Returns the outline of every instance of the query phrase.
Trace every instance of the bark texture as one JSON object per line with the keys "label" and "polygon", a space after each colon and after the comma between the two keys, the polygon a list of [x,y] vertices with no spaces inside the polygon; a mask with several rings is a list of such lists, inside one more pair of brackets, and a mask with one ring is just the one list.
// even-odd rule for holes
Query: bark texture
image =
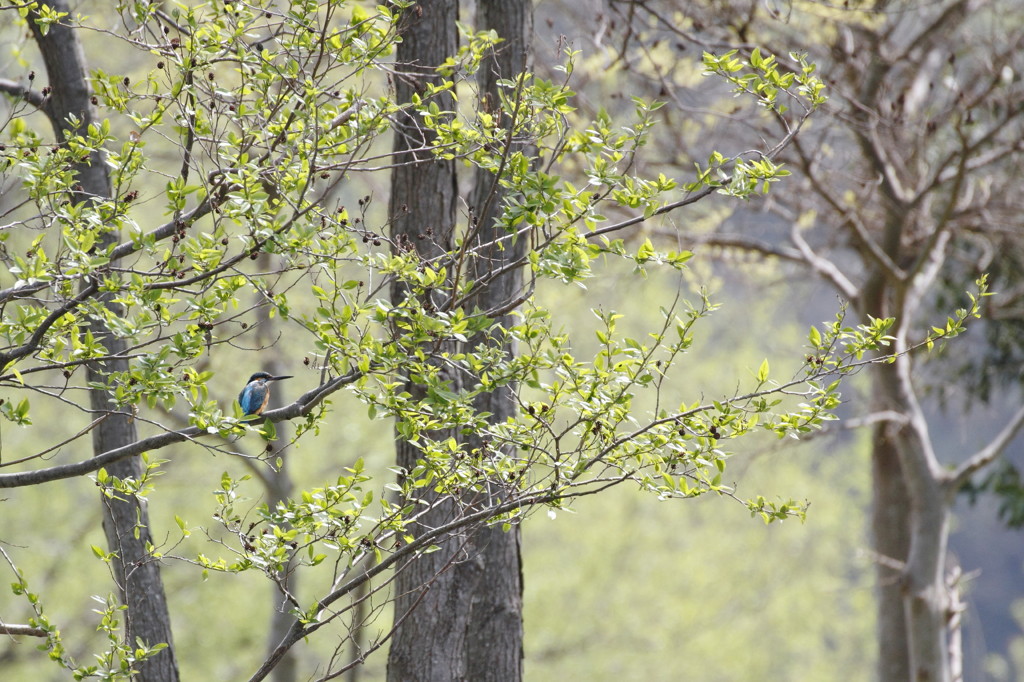
{"label": "bark texture", "polygon": [[[875,426],[871,443],[871,456],[873,500],[871,510],[872,545],[876,555],[876,598],[878,603],[876,629],[879,652],[879,680],[909,680],[909,666],[907,630],[903,610],[903,586],[901,565],[908,554],[910,545],[909,500],[903,480],[896,443],[895,424],[884,422]],[[882,404],[885,394],[883,389],[875,387],[874,405]]]}
{"label": "bark texture", "polygon": [[[906,559],[909,555],[912,535],[911,519],[912,511],[900,455],[903,425],[892,421],[881,421],[874,428],[871,440],[872,503],[870,516],[876,575],[876,635],[879,649],[878,674],[880,681],[911,680],[908,623],[904,608]],[[877,412],[891,411],[903,415],[906,408],[900,399],[899,378],[896,366],[882,364],[873,368],[872,380],[871,409]],[[891,287],[883,271],[874,269],[863,288],[858,313],[863,320],[868,316],[886,317],[898,314],[892,308]],[[886,245],[894,251],[898,248],[899,221],[890,222],[890,235]]]}
{"label": "bark texture", "polygon": [[[439,543],[440,550],[414,558],[396,569],[395,631],[389,654],[387,678],[390,682],[447,682],[466,679],[465,632],[469,621],[471,593],[450,568],[463,558],[464,537],[452,536]],[[430,259],[447,251],[456,220],[457,182],[454,162],[435,159],[425,147],[430,139],[414,114],[400,113],[394,127],[394,164],[389,211],[392,223],[391,236],[396,249],[415,248],[422,257]],[[418,3],[403,11],[401,38],[396,57],[396,102],[408,102],[430,82],[439,82],[433,68],[455,53],[457,46],[456,23],[458,16],[458,0],[433,0]],[[416,534],[425,528],[439,525],[457,516],[460,507],[455,500],[436,500],[436,494],[425,489],[421,498],[433,508],[411,531]],[[397,466],[406,471],[413,469],[421,455],[419,449],[400,438],[396,440]],[[393,301],[400,301],[407,294],[401,286],[392,290]],[[423,397],[422,388],[411,383],[406,389],[417,398]]]}
{"label": "bark texture", "polygon": [[[151,646],[165,642],[168,647],[140,666],[138,679],[147,682],[176,681],[178,676],[168,609],[158,561],[149,552],[152,540],[146,505],[137,498],[104,498],[104,529],[109,549],[118,556],[113,565],[122,602],[126,605],[126,640],[130,647],[140,640]],[[80,120],[82,133],[95,119],[82,49],[75,32],[66,23],[53,24],[45,36],[30,16],[30,25],[45,63],[51,91],[44,108],[60,141],[73,133],[67,118],[72,115]],[[138,439],[133,417],[127,409],[113,409],[109,392],[90,390],[90,404],[95,416],[106,415],[92,431],[93,450],[97,454],[133,443]],[[87,365],[87,381],[105,382],[110,373],[128,370],[128,360],[120,356],[126,348],[125,342],[115,337],[101,320],[94,320],[90,326],[95,338],[106,348],[108,359]],[[72,200],[76,202],[108,199],[112,192],[105,163],[99,154],[93,153],[88,163],[76,167],[78,187]],[[143,467],[138,456],[115,461],[106,467],[109,474],[122,479],[139,478]],[[58,12],[72,12],[65,0],[52,0],[48,4]],[[118,240],[117,232],[108,232],[99,241],[104,247]],[[118,308],[107,296],[97,296],[116,313]]]}
{"label": "bark texture", "polygon": [[[516,525],[506,533],[499,527],[482,528],[472,536],[470,546],[471,560],[459,567],[474,584],[466,649],[468,679],[501,682],[522,679],[523,650],[522,606],[521,527]],[[498,241],[506,234],[496,221],[505,195],[494,174],[478,169],[470,199],[476,231],[474,242],[482,247],[479,255],[469,266],[470,278],[481,286],[468,303],[469,310],[478,309],[494,316],[502,330],[514,323],[507,311],[522,294],[522,269],[516,268],[495,276],[495,270],[523,256],[527,241]],[[529,68],[533,26],[531,0],[478,0],[476,25],[480,29],[494,29],[503,40],[484,63],[478,75],[483,109],[498,110],[499,96],[498,80],[515,78]],[[492,413],[491,423],[501,423],[516,415],[515,386],[509,385],[479,397],[476,410]],[[507,355],[516,350],[497,337],[473,339],[471,343],[502,344]],[[467,438],[470,450],[486,450],[487,446],[476,433]],[[509,134],[506,154],[521,149]],[[506,119],[499,123],[511,132],[513,121]],[[492,489],[488,503],[497,502],[498,491]],[[515,93],[506,89],[504,94],[512,98]]]}
{"label": "bark texture", "polygon": [[[473,528],[442,543],[441,550],[421,557],[398,570],[397,629],[389,657],[388,679],[394,682],[469,680],[510,682],[522,678],[522,580],[519,527],[505,533],[499,528]],[[409,161],[423,162],[429,157],[412,151],[426,140],[411,119],[404,119],[395,146],[397,167],[392,178],[391,214],[394,221],[392,235],[399,246],[404,234],[424,258],[437,256],[447,250],[456,218],[456,171],[451,163],[434,161],[408,166]],[[480,250],[473,260],[464,264],[467,278],[480,284],[466,302],[468,311],[488,313],[504,327],[512,322],[507,312],[522,293],[521,275],[515,271],[494,275],[501,266],[523,255],[525,244],[494,243],[505,235],[495,220],[504,197],[494,175],[478,171],[469,203],[471,213],[469,241]],[[499,78],[513,78],[527,68],[532,29],[532,4],[526,0],[483,0],[477,3],[477,27],[495,29],[504,40],[488,58],[478,76],[483,107],[497,111]],[[412,8],[397,62],[410,65],[416,81],[399,80],[398,101],[407,101],[427,72],[415,66],[436,64],[455,51],[455,3],[424,2]],[[475,408],[492,413],[492,421],[502,421],[515,414],[514,385],[480,397]],[[467,506],[496,503],[500,491],[494,488],[485,499],[442,501],[423,523],[425,527],[448,521]],[[419,457],[417,448],[398,442],[399,466],[411,468]],[[499,335],[482,335],[468,341],[472,344],[501,344],[507,353],[515,352]],[[486,452],[488,445],[476,434],[465,437],[467,448]],[[421,239],[425,226],[432,226],[432,239]],[[509,154],[515,148],[509,135]],[[450,377],[456,382],[472,377]],[[511,119],[501,123],[511,129]]]}

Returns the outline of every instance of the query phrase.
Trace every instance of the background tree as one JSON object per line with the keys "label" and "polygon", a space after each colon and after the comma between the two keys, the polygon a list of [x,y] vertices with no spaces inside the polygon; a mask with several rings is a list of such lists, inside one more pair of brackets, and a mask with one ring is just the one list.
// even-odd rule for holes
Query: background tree
{"label": "background tree", "polygon": [[[140,498],[107,493],[102,496],[105,531],[113,575],[125,613],[125,639],[127,643],[144,642],[154,646],[154,654],[139,667],[141,680],[178,680],[178,672],[173,648],[170,619],[159,564],[150,556],[153,543],[147,508]],[[76,33],[67,25],[45,19],[71,13],[66,1],[55,0],[44,13],[29,8],[28,23],[47,70],[48,85],[45,94],[23,89],[20,94],[43,111],[53,127],[55,140],[66,144],[82,128],[99,128],[90,98],[82,52]],[[102,291],[98,280],[80,280],[80,292],[74,303],[91,299],[103,309],[89,320],[87,334],[104,349],[103,356],[85,364],[91,415],[96,415],[91,429],[93,453],[98,454],[133,445],[138,439],[133,417],[125,406],[110,407],[115,398],[105,385],[110,374],[128,372],[127,343],[111,330],[109,319],[123,316],[124,308],[109,291]],[[69,193],[69,203],[79,206],[97,205],[97,215],[108,209],[98,206],[115,198],[103,150],[98,148],[74,155],[65,172],[77,182]],[[138,480],[144,471],[138,457],[127,457],[111,463],[107,472],[121,480]],[[40,339],[34,334],[28,342],[7,350],[2,363],[9,368],[19,357],[38,352]],[[117,229],[95,233],[89,250],[113,248],[121,239]],[[64,304],[51,313],[56,317],[35,327],[41,334],[61,316],[69,314],[75,305]],[[17,289],[6,292],[5,302],[20,297]]]}
{"label": "background tree", "polygon": [[[468,655],[466,641],[473,589],[458,569],[467,542],[466,533],[453,533],[438,544],[440,550],[421,557],[411,557],[396,577],[395,619],[398,623],[389,653],[388,680],[466,679]],[[399,254],[412,247],[423,261],[439,260],[453,248],[458,195],[455,159],[436,158],[431,150],[436,138],[412,107],[400,114],[395,126],[394,157],[389,208],[392,239]],[[443,87],[445,79],[436,69],[458,51],[457,23],[459,11],[457,0],[417,4],[415,10],[405,14],[398,31],[402,39],[395,56],[400,67],[395,86],[396,102],[406,103],[429,94],[428,86]],[[420,534],[458,518],[457,501],[441,492],[423,500],[433,511],[418,520]],[[407,478],[425,455],[415,443],[400,437],[396,441],[398,467]],[[399,279],[392,286],[392,302],[398,304],[408,296],[408,287]],[[426,388],[409,377],[406,390],[421,401],[426,395]],[[445,382],[458,392],[463,388],[450,367],[441,367]],[[446,307],[446,303],[433,299],[440,294],[428,289],[420,305]],[[436,101],[447,112],[454,107],[454,99],[447,93]],[[458,438],[457,428],[431,434],[436,439]],[[453,291],[450,277],[439,289],[443,292]],[[450,342],[442,352],[456,353],[456,346]]]}
{"label": "background tree", "polygon": [[[746,212],[709,234],[682,233],[684,240],[752,251],[802,266],[833,287],[861,320],[891,316],[899,320],[891,332],[901,356],[891,364],[872,367],[872,387],[863,418],[872,423],[872,527],[877,555],[879,676],[882,680],[951,679],[959,677],[959,570],[946,564],[951,508],[958,489],[1001,454],[1024,420],[1021,409],[975,453],[952,453],[953,466],[943,465],[921,402],[921,392],[938,382],[925,380],[909,350],[918,340],[914,324],[995,262],[989,254],[1019,252],[1014,217],[1020,210],[1012,183],[1020,170],[1021,106],[1019,54],[1022,38],[1019,10],[1013,3],[946,2],[924,8],[912,3],[853,4],[827,11],[795,6],[779,16],[754,3],[681,7],[678,3],[637,1],[615,5],[633,27],[619,54],[673,102],[685,101],[686,69],[672,69],[664,55],[693,45],[705,49],[733,41],[744,45],[741,55],[786,45],[805,52],[828,74],[832,95],[828,124],[800,137],[779,156],[796,175],[792,192],[774,193],[762,207],[771,214],[754,227]],[[792,121],[784,113],[765,117],[754,136],[788,131]],[[995,288],[1014,292],[1019,284],[1006,268],[996,268],[1004,276]],[[1013,294],[988,307],[990,317],[1016,305]],[[928,362],[928,372],[947,379],[956,374]],[[744,116],[737,131],[753,121]]]}

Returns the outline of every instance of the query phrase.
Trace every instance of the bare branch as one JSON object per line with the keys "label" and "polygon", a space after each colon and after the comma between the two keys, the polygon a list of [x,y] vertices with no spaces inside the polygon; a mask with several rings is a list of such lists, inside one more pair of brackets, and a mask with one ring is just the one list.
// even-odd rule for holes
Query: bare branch
{"label": "bare branch", "polygon": [[18,82],[7,79],[0,78],[0,92],[8,94],[15,98],[22,99],[32,105],[45,112],[46,109],[47,97],[43,95],[41,91],[32,90],[29,86],[25,86]]}
{"label": "bare branch", "polygon": [[29,625],[15,624],[5,624],[0,621],[0,634],[15,636],[20,635],[38,637],[48,637],[47,631],[41,628]]}
{"label": "bare branch", "polygon": [[814,163],[814,158],[806,153],[799,139],[794,140],[793,148],[797,153],[804,171],[804,176],[816,194],[824,200],[838,215],[842,216],[845,225],[851,229],[857,242],[871,259],[891,278],[897,280],[902,280],[906,276],[881,246],[871,235],[859,216],[853,211],[849,210],[820,178]]}
{"label": "bare branch", "polygon": [[[662,206],[648,216],[641,213],[633,217],[592,231],[584,235],[588,239],[593,239],[609,233],[618,231],[630,226],[642,223],[652,218],[695,203],[713,193],[718,188],[706,187],[698,192],[687,196],[680,200]],[[722,181],[723,186],[728,184],[729,177]]]}
{"label": "bare branch", "polygon": [[850,301],[856,301],[859,296],[859,291],[857,287],[842,271],[834,262],[815,253],[800,233],[799,229],[795,223],[792,226],[790,238],[800,252],[805,262],[816,272],[831,283],[843,297]]}
{"label": "bare branch", "polygon": [[1022,406],[998,434],[984,447],[972,455],[951,474],[948,484],[951,495],[955,493],[967,480],[974,473],[985,467],[999,457],[1024,425],[1024,406]]}
{"label": "bare branch", "polygon": [[802,253],[795,249],[788,248],[739,234],[722,234],[716,233],[704,234],[675,231],[663,228],[654,229],[654,234],[663,237],[677,239],[689,248],[700,246],[708,246],[743,251],[766,257],[771,257],[783,260],[805,264],[806,261]]}

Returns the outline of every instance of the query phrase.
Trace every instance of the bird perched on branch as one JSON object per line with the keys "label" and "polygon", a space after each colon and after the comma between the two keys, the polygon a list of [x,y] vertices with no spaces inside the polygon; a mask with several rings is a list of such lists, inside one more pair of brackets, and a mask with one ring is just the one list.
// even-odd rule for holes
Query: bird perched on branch
{"label": "bird perched on branch", "polygon": [[292,376],[274,376],[267,372],[257,372],[252,375],[238,397],[238,401],[245,415],[259,415],[265,410],[270,398],[269,382],[292,378]]}

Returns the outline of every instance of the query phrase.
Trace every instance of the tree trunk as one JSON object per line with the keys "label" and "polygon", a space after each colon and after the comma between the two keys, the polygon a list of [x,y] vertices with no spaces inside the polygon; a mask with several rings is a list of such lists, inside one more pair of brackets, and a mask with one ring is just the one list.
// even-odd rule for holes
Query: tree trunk
{"label": "tree trunk", "polygon": [[[470,560],[458,567],[469,573],[474,586],[466,648],[468,680],[503,682],[521,679],[523,650],[520,526],[515,524],[507,533],[497,526],[480,529],[470,538]],[[490,277],[494,270],[521,257],[526,251],[526,239],[499,245],[495,242],[506,234],[496,222],[504,196],[496,175],[478,169],[470,202],[476,224],[476,245],[487,245],[469,266],[470,280],[484,283],[467,304],[469,310],[504,311],[522,292],[521,269],[513,269],[497,277]],[[477,23],[478,29],[494,29],[503,40],[484,62],[478,75],[483,111],[497,111],[499,104],[498,79],[512,79],[529,68],[533,25],[531,0],[477,0]],[[492,413],[491,423],[501,423],[516,414],[515,386],[509,385],[477,398],[476,410]],[[469,449],[486,451],[487,446],[476,433],[467,438]],[[514,323],[507,313],[495,318],[503,329]],[[503,343],[499,338],[474,338],[471,343]],[[512,120],[505,120],[498,123],[512,130]],[[512,354],[516,349],[506,346],[505,353]],[[491,490],[491,503],[497,492]]]}
{"label": "tree trunk", "polygon": [[898,308],[895,350],[903,354],[892,363],[874,366],[872,402],[874,411],[899,413],[903,421],[887,421],[877,426],[873,435],[872,466],[874,490],[872,521],[877,558],[879,663],[878,674],[880,682],[951,682],[949,622],[951,604],[945,569],[952,500],[947,481],[936,458],[925,418],[920,408],[911,379],[912,357],[907,353],[907,335],[914,308],[903,302],[894,305]]}
{"label": "tree trunk", "polygon": [[[122,602],[127,606],[126,625],[126,643],[133,648],[138,639],[150,646],[165,642],[168,647],[137,667],[141,682],[178,681],[178,672],[167,604],[158,561],[152,557],[149,550],[152,540],[146,504],[137,498],[104,498],[104,517],[103,526],[109,549],[118,555],[113,564]],[[134,442],[137,436],[131,416],[122,410],[107,417],[93,432],[93,451],[100,453]],[[129,457],[106,466],[109,474],[123,479],[141,476],[142,468],[139,457]],[[127,361],[106,361],[99,366],[89,365],[87,375],[90,381],[102,381],[108,372],[127,370]],[[110,411],[109,394],[93,389],[90,401],[95,412]],[[115,344],[107,331],[95,325],[92,331],[110,352],[118,352],[124,345],[118,340]]]}
{"label": "tree trunk", "polygon": [[[911,679],[907,625],[903,605],[904,585],[903,574],[909,552],[911,507],[901,468],[897,442],[900,425],[884,420],[874,427],[871,443],[872,489],[871,524],[876,564],[877,641],[879,645],[878,678],[881,682],[907,681]],[[894,366],[882,364],[874,367],[872,405],[873,411],[898,410],[893,398],[896,378]]]}
{"label": "tree trunk", "polygon": [[926,496],[916,510],[910,556],[907,569],[904,603],[910,636],[909,650],[912,679],[916,682],[951,682],[949,627],[951,603],[945,573],[945,564],[951,512],[946,495],[939,482],[932,480],[933,494]]}
{"label": "tree trunk", "polygon": [[879,679],[883,682],[945,682],[950,679],[948,630],[949,596],[945,575],[945,561],[951,511],[949,497],[941,479],[931,474],[924,465],[930,460],[918,426],[914,423],[915,411],[900,395],[899,363],[909,363],[909,358],[901,358],[896,364],[875,366],[875,409],[895,410],[909,418],[908,424],[888,423],[876,429],[872,456],[875,494],[872,518],[878,562],[878,595]]}
{"label": "tree trunk", "polygon": [[[949,616],[951,602],[945,574],[947,547],[953,496],[948,484],[949,480],[936,458],[927,423],[917,400],[911,377],[912,360],[908,354],[902,354],[893,364],[896,375],[894,398],[908,422],[900,429],[897,448],[911,505],[909,522],[911,531],[909,551],[903,578],[903,602],[907,628],[910,677],[914,682],[950,682]],[[907,353],[906,330],[909,325],[904,325],[897,334],[896,351]],[[904,314],[909,321],[913,316],[913,311],[904,306]]]}
{"label": "tree trunk", "polygon": [[[522,677],[522,582],[519,527],[505,533],[499,528],[472,529],[441,544],[441,550],[417,559],[399,570],[397,582],[396,631],[389,658],[388,677],[392,682],[470,680],[515,681]],[[455,168],[448,162],[431,161],[427,164],[397,166],[392,179],[391,215],[393,236],[406,235],[424,258],[438,255],[447,249],[455,219]],[[480,71],[480,90],[490,110],[497,110],[499,78],[511,78],[526,69],[532,30],[532,6],[528,0],[482,0],[477,4],[479,28],[494,28],[504,40]],[[422,3],[411,10],[398,57],[399,64],[435,65],[455,51],[455,3]],[[525,243],[484,248],[466,268],[470,281],[485,281],[466,303],[468,311],[500,310],[521,294],[521,276],[511,273],[492,278],[489,272],[522,255]],[[473,243],[479,246],[493,243],[504,234],[495,222],[503,197],[494,175],[478,171],[471,199]],[[502,421],[515,414],[514,385],[478,398],[476,409],[493,413],[492,421]],[[424,141],[412,118],[402,119],[395,147],[397,165],[419,157],[408,151]],[[451,518],[458,508],[454,501],[442,503],[423,524],[432,525]],[[414,466],[420,452],[406,443],[398,442],[398,462],[404,469]],[[397,100],[406,102],[414,90],[400,77]],[[465,437],[468,449],[486,450],[487,446],[477,434]],[[434,226],[439,243],[420,238],[426,226]],[[482,336],[469,341],[473,344],[502,343],[498,338]],[[495,316],[500,325],[510,324],[512,320],[505,314]],[[494,502],[495,491],[477,504]]]}
{"label": "tree trunk", "polygon": [[[122,602],[126,605],[126,644],[133,648],[139,640],[150,646],[165,642],[168,647],[140,666],[138,679],[149,682],[178,680],[178,673],[166,600],[158,563],[149,552],[152,541],[146,505],[137,498],[104,498],[104,529],[110,551],[118,555],[113,564]],[[84,57],[76,34],[67,24],[53,24],[44,36],[30,13],[29,21],[46,66],[51,94],[45,108],[58,138],[63,141],[71,133],[67,121],[70,114],[78,118],[83,132],[95,119],[90,102],[91,95],[86,77]],[[126,410],[112,410],[110,393],[94,389],[90,391],[90,406],[96,415],[106,415],[92,431],[93,451],[97,454],[133,443],[137,438],[133,416]],[[113,336],[101,321],[92,321],[90,327],[97,340],[106,348],[108,359],[87,365],[88,381],[105,382],[108,374],[128,370],[128,361],[120,356],[126,348],[125,342]],[[78,187],[72,200],[76,202],[107,199],[112,195],[105,162],[98,153],[94,153],[87,164],[81,164],[76,168]],[[108,473],[121,479],[138,478],[142,472],[140,458],[132,457],[109,464]],[[58,12],[72,12],[64,0],[51,0],[48,4]],[[101,247],[118,240],[115,232],[101,236]],[[97,298],[116,311],[117,306],[104,296]]]}
{"label": "tree trunk", "polygon": [[[474,568],[475,580],[466,649],[468,679],[499,682],[522,679],[522,560],[520,554],[520,526],[515,525],[507,532],[498,527],[480,528],[470,542],[472,561],[466,563],[466,569]],[[506,235],[497,221],[505,194],[495,174],[477,169],[469,202],[476,222],[476,245],[483,247],[469,267],[470,279],[476,282],[486,281],[467,304],[468,309],[503,310],[522,293],[522,272],[517,268],[497,276],[490,276],[494,270],[521,257],[526,252],[526,240],[520,239],[513,244],[497,242]],[[534,29],[534,9],[530,0],[477,0],[476,25],[478,29],[494,29],[503,40],[485,60],[478,74],[482,111],[499,111],[498,79],[513,79],[530,68],[530,46]],[[510,385],[478,397],[476,410],[492,414],[490,423],[502,423],[516,414],[515,386]],[[485,450],[487,446],[476,433],[467,438],[470,451]],[[496,321],[504,330],[514,323],[508,313],[496,316]],[[472,343],[503,343],[500,339],[473,339]],[[499,123],[511,130],[512,120],[504,120]],[[514,354],[515,348],[506,346],[505,353]],[[518,151],[514,145],[508,153]],[[493,491],[491,503],[498,493]]]}
{"label": "tree trunk", "polygon": [[[463,538],[452,536],[438,542],[439,550],[413,558],[396,569],[394,610],[396,627],[390,648],[387,677],[390,682],[449,682],[466,679],[465,654],[465,635],[470,613],[470,592],[450,567],[461,558]],[[423,130],[415,113],[397,114],[394,144],[394,167],[389,208],[392,238],[396,249],[411,244],[423,258],[435,257],[447,251],[456,220],[457,182],[454,162],[435,159],[428,150],[417,151],[429,142],[428,132]],[[423,91],[427,83],[439,80],[433,68],[457,51],[458,0],[423,1],[403,11],[400,29],[402,39],[396,54],[396,102],[410,102],[413,95]],[[425,528],[442,524],[459,512],[455,499],[438,501],[434,492],[425,487],[422,496],[434,509],[409,531],[416,535]],[[403,439],[396,439],[397,464],[405,472],[414,469],[421,451]],[[403,287],[395,287],[391,294],[396,303],[406,296]],[[423,397],[422,387],[411,384],[406,389],[416,398]]]}

